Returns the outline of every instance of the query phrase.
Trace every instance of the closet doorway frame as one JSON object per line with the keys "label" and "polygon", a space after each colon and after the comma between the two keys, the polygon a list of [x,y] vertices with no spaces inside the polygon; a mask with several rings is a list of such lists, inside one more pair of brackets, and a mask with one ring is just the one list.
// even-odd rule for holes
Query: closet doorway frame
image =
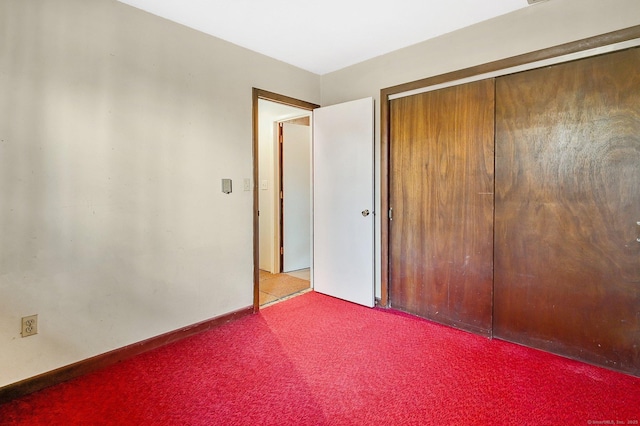
{"label": "closet doorway frame", "polygon": [[640,25],[638,25],[612,32],[524,54],[414,81],[382,89],[380,93],[380,130],[381,212],[387,212],[386,220],[381,220],[381,291],[380,306],[390,307],[389,291],[390,287],[390,240],[389,236],[390,180],[390,103],[393,99],[488,78],[499,76],[597,55],[640,45]]}

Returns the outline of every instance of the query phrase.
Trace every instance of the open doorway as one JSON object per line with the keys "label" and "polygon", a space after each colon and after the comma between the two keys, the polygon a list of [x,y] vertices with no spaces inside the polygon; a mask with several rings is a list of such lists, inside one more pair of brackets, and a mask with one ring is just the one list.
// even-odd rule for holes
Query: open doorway
{"label": "open doorway", "polygon": [[254,309],[281,300],[311,287],[310,271],[311,259],[311,111],[318,106],[254,88],[254,124],[254,208]]}

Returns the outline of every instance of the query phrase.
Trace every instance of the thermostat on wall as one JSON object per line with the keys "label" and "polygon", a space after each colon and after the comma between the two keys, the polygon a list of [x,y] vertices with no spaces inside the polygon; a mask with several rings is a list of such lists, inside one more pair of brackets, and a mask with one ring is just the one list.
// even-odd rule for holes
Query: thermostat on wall
{"label": "thermostat on wall", "polygon": [[222,179],[222,192],[226,194],[230,194],[232,191],[232,180],[230,179]]}

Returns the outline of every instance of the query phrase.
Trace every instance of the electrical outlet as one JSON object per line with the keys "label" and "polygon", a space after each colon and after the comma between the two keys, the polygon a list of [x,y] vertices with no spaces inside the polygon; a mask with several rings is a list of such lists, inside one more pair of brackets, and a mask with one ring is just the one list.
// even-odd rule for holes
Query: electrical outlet
{"label": "electrical outlet", "polygon": [[29,336],[37,334],[37,315],[30,315],[32,316],[22,317],[22,330],[21,334],[23,338]]}
{"label": "electrical outlet", "polygon": [[245,178],[244,181],[244,191],[251,191],[251,179],[249,178]]}

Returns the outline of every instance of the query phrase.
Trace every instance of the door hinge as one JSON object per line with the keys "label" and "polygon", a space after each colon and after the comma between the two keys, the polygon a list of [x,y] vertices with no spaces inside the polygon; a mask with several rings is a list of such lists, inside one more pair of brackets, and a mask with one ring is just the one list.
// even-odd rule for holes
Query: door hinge
{"label": "door hinge", "polygon": [[391,208],[389,208],[388,217],[390,221],[393,220],[393,209]]}
{"label": "door hinge", "polygon": [[283,247],[280,247],[280,254],[283,255],[284,253]]}
{"label": "door hinge", "polygon": [[283,199],[283,191],[280,191],[280,199]]}
{"label": "door hinge", "polygon": [[278,140],[281,145],[283,142],[283,123],[279,123]]}

